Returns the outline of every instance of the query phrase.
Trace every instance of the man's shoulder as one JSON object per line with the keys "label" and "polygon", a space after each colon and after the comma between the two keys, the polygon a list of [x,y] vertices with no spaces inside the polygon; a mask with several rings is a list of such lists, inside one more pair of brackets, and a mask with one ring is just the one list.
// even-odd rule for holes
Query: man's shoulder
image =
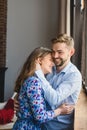
{"label": "man's shoulder", "polygon": [[72,63],[71,62],[69,70],[70,72],[74,72],[80,74],[82,73],[80,71],[77,67],[77,66]]}
{"label": "man's shoulder", "polygon": [[81,80],[82,78],[81,72],[79,70],[73,63],[71,63],[64,75],[63,77],[67,78],[68,77],[70,79],[77,79]]}

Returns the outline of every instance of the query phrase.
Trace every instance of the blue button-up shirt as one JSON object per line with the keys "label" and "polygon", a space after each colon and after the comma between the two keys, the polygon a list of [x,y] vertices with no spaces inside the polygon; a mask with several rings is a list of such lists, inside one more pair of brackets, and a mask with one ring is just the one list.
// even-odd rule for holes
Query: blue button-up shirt
{"label": "blue button-up shirt", "polygon": [[[52,73],[47,75],[46,78],[48,79],[46,80],[41,70],[39,70],[35,72],[39,78],[43,83],[43,88],[45,96],[45,98],[48,102],[52,109],[54,109],[61,105],[62,103],[75,104],[76,104],[81,88],[82,84],[82,78],[81,74],[75,65],[70,62],[69,63],[62,71],[58,73],[56,69],[56,67],[53,67]],[[46,122],[50,125],[46,125],[49,126],[51,125],[48,130],[56,130],[56,126],[57,128],[58,129],[58,126],[60,127],[62,128],[64,124],[64,128],[66,127],[65,125],[73,123],[72,122],[72,118],[73,114],[71,113],[72,114],[65,115],[61,115],[56,118],[56,122],[54,118],[54,122],[58,123],[59,125],[57,125],[59,126],[53,125],[53,128],[50,127],[52,127],[53,121],[50,123],[50,122]],[[63,122],[62,127],[60,125]],[[48,80],[49,82],[46,81]],[[60,128],[59,129],[60,130],[61,130]]]}

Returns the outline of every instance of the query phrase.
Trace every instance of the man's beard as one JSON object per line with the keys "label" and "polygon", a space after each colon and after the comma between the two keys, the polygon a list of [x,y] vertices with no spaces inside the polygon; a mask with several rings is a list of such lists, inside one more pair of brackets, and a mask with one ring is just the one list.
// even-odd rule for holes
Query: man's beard
{"label": "man's beard", "polygon": [[[60,57],[60,62],[58,64],[57,62],[54,58],[54,62],[56,67],[60,67],[64,65],[63,64],[68,60],[66,59],[61,59]],[[56,59],[57,59],[57,58],[56,57]]]}

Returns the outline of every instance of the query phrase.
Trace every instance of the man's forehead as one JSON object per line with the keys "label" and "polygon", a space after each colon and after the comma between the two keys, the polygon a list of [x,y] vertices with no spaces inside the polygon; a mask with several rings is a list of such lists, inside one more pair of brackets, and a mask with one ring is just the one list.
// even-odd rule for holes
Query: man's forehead
{"label": "man's forehead", "polygon": [[51,50],[56,52],[66,50],[64,49],[57,49],[59,48],[54,49],[52,48]]}
{"label": "man's forehead", "polygon": [[68,47],[67,46],[65,43],[55,43],[57,44],[53,44],[51,48],[53,50],[63,50]]}
{"label": "man's forehead", "polygon": [[66,46],[66,43],[64,42],[56,42],[58,43],[53,43],[52,46]]}

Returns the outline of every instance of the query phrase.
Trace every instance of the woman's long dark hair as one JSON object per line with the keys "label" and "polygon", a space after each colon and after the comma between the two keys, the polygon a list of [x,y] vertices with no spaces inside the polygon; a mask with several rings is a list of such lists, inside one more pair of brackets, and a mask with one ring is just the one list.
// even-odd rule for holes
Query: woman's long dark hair
{"label": "woman's long dark hair", "polygon": [[36,69],[36,60],[39,58],[44,58],[46,55],[51,54],[51,50],[47,48],[41,47],[39,47],[35,49],[34,50],[28,57],[25,63],[24,64],[22,69],[16,81],[14,90],[19,93],[21,86],[24,82],[29,76],[33,76]]}

